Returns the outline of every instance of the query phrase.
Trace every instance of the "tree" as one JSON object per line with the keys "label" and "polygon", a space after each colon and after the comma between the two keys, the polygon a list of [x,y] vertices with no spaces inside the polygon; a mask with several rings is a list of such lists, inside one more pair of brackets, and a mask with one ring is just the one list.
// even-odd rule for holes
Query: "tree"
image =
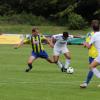
{"label": "tree", "polygon": [[95,11],[98,11],[100,7],[100,0],[80,0],[79,4],[78,5],[78,6],[75,11],[77,12],[75,13],[81,14],[85,19],[90,20],[96,18],[95,14],[94,16]]}

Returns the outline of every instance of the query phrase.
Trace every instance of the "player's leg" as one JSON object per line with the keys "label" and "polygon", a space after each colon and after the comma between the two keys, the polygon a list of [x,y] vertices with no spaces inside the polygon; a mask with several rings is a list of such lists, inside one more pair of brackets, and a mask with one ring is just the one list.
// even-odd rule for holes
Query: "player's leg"
{"label": "player's leg", "polygon": [[59,56],[54,55],[52,58],[49,58],[49,57],[45,59],[50,63],[55,63],[60,67],[58,68],[62,68],[62,64],[59,60]]}
{"label": "player's leg", "polygon": [[88,85],[91,80],[93,76],[93,73],[91,69],[90,69],[88,73],[87,78],[85,82],[87,85]]}
{"label": "player's leg", "polygon": [[[93,76],[93,71],[92,73],[91,67],[90,69],[87,76],[85,83],[88,85],[91,80]],[[89,58],[89,64],[91,64],[93,62],[94,58],[90,57]]]}
{"label": "player's leg", "polygon": [[63,73],[63,65],[59,60],[59,55],[61,54],[61,50],[58,48],[54,48],[53,53],[53,57],[54,61],[58,66],[61,70]]}
{"label": "player's leg", "polygon": [[96,68],[100,63],[100,57],[97,57],[90,65],[90,67],[95,75],[99,78],[100,78],[100,71]]}
{"label": "player's leg", "polygon": [[62,67],[62,63],[58,60],[59,58],[59,56],[53,56],[51,60],[51,57],[50,59],[46,51],[41,51],[40,53],[40,57],[44,58],[45,59],[50,63],[56,63],[61,69]]}
{"label": "player's leg", "polygon": [[59,57],[60,51],[58,51],[56,50],[58,49],[54,50],[54,55],[51,60],[51,57],[50,59],[47,53],[45,52],[47,51],[44,51],[40,52],[40,56],[43,58],[44,58],[50,63],[56,63],[61,69],[62,70],[63,65],[62,64],[59,60]]}
{"label": "player's leg", "polygon": [[[94,60],[93,61],[90,65],[91,71],[92,72],[94,73],[92,74],[95,74],[99,79],[100,77],[100,71],[96,68],[100,63],[100,57],[98,57]],[[84,83],[79,86],[82,88],[86,88],[88,84],[86,83]],[[90,74],[91,74],[91,73],[90,73]]]}
{"label": "player's leg", "polygon": [[[86,88],[89,83],[91,80],[93,76],[93,71],[90,69],[87,75],[86,80],[79,86],[82,88]],[[90,57],[89,58],[89,64],[91,64],[93,62],[94,58]]]}
{"label": "player's leg", "polygon": [[59,61],[59,56],[58,55],[54,55],[53,57],[54,61],[58,66],[61,70],[63,73],[64,71],[64,67],[63,69],[64,65]]}
{"label": "player's leg", "polygon": [[93,76],[93,71],[91,70],[89,70],[86,80],[81,84],[80,85],[81,88],[86,88],[91,80]]}
{"label": "player's leg", "polygon": [[66,52],[65,54],[64,52],[65,60],[66,58],[65,63],[64,69],[65,67],[66,71],[69,66],[71,61],[71,57],[70,52]]}
{"label": "player's leg", "polygon": [[46,51],[44,50],[42,51],[40,51],[39,56],[40,57],[45,59],[50,63],[54,63],[53,59],[49,58],[49,57]]}
{"label": "player's leg", "polygon": [[54,55],[51,59],[46,52],[47,51],[42,51],[40,54],[42,58],[44,58],[50,63],[56,63],[61,69],[62,67],[62,63],[58,60],[59,58],[60,51],[59,51],[56,49],[54,49]]}
{"label": "player's leg", "polygon": [[63,55],[64,53],[65,59],[65,63],[64,68],[66,72],[68,67],[69,67],[71,60],[71,55],[67,47],[63,47],[62,50]]}
{"label": "player's leg", "polygon": [[32,62],[37,58],[35,54],[34,53],[33,51],[32,54],[29,58],[28,61],[28,68],[24,71],[29,72],[32,68]]}

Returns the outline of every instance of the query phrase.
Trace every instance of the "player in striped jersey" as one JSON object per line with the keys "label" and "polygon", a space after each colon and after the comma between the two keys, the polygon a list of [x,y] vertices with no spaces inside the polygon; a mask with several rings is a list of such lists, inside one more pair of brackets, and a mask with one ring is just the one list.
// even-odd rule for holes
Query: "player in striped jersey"
{"label": "player in striped jersey", "polygon": [[32,68],[32,62],[38,58],[38,57],[46,59],[48,62],[53,63],[54,63],[49,57],[47,53],[46,52],[43,47],[42,42],[44,39],[52,48],[53,46],[53,44],[48,40],[50,39],[48,39],[44,36],[39,34],[38,29],[34,27],[32,30],[32,35],[29,35],[26,39],[22,39],[22,41],[18,44],[17,45],[15,48],[18,48],[26,42],[30,42],[30,43],[32,46],[32,51],[31,55],[28,60],[28,69],[27,67],[26,72],[29,72]]}

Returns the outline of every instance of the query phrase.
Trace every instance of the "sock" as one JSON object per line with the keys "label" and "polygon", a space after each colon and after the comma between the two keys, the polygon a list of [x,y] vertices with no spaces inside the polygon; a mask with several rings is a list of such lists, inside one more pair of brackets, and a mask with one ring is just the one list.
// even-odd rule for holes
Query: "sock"
{"label": "sock", "polygon": [[64,68],[67,69],[69,67],[70,63],[70,59],[66,59],[66,60]]}
{"label": "sock", "polygon": [[62,64],[58,59],[57,64],[59,68],[61,68],[64,66]]}
{"label": "sock", "polygon": [[88,73],[85,83],[89,84],[89,83],[93,76],[93,73],[91,69]]}
{"label": "sock", "polygon": [[100,78],[100,73],[98,69],[96,68],[92,68],[93,73],[99,78]]}
{"label": "sock", "polygon": [[28,66],[31,70],[32,68],[32,64],[28,64]]}

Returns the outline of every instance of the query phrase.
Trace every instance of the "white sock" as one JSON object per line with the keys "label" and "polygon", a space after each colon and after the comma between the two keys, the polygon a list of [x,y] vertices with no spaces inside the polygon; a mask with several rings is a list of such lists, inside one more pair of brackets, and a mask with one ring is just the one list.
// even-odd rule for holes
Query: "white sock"
{"label": "white sock", "polygon": [[66,59],[65,65],[64,68],[67,69],[69,67],[71,59],[70,61],[70,59]]}
{"label": "white sock", "polygon": [[59,68],[62,68],[63,67],[62,63],[58,60],[57,64]]}
{"label": "white sock", "polygon": [[99,78],[100,78],[100,72],[97,68],[93,68],[92,70],[95,75]]}

